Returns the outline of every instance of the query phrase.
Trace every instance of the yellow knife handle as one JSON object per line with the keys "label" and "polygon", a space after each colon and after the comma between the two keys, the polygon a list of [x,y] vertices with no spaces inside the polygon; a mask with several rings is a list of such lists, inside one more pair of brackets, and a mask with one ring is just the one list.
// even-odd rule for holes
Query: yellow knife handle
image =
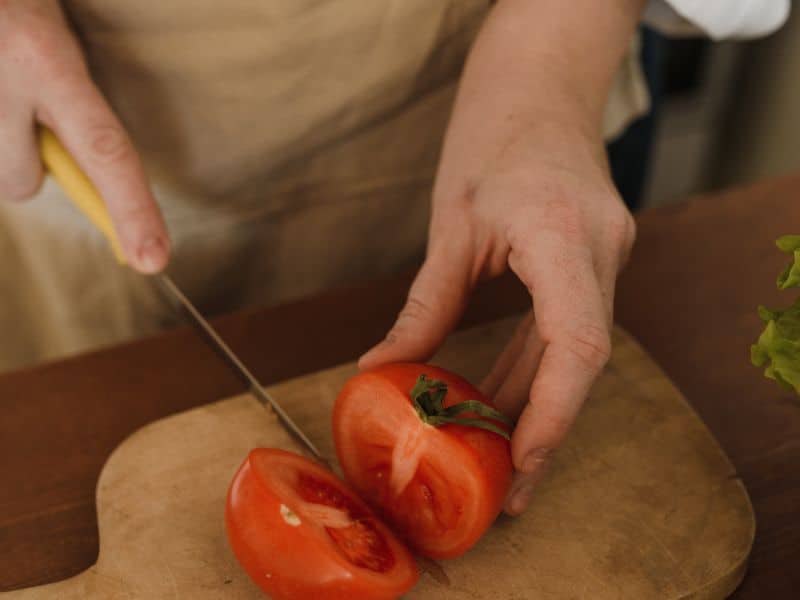
{"label": "yellow knife handle", "polygon": [[114,227],[104,202],[96,188],[77,163],[49,128],[40,126],[38,130],[38,139],[41,158],[46,169],[58,183],[71,201],[96,227],[106,238],[110,245],[114,255],[118,262],[123,265],[127,263]]}

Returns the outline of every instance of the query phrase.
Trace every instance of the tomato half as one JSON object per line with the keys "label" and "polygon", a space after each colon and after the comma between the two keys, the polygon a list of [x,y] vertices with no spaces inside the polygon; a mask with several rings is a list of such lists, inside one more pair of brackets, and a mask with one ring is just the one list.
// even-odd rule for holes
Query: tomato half
{"label": "tomato half", "polygon": [[509,442],[500,434],[471,426],[450,424],[435,427],[421,420],[410,394],[422,374],[448,386],[442,404],[446,408],[468,400],[477,400],[489,407],[491,402],[463,378],[439,368],[422,364],[394,363],[363,372],[348,381],[338,396],[333,412],[333,433],[338,458],[346,478],[360,495],[377,509],[399,535],[421,554],[434,558],[452,558],[460,555],[473,546],[498,515],[511,482],[512,464]]}
{"label": "tomato half", "polygon": [[405,547],[356,494],[330,472],[311,460],[283,450],[261,448],[251,451],[232,481],[227,498],[225,518],[230,546],[243,568],[261,589],[275,599],[388,599],[397,597],[415,585],[419,575],[414,560]]}

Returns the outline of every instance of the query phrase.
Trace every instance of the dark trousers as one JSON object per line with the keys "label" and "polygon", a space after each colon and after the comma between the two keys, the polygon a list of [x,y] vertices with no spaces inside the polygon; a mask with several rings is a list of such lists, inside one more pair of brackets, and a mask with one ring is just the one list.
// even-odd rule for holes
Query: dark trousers
{"label": "dark trousers", "polygon": [[642,27],[641,59],[644,73],[651,99],[651,106],[648,114],[632,123],[620,138],[607,145],[607,149],[613,180],[627,206],[633,211],[637,210],[641,205],[644,186],[650,161],[658,114],[662,96],[663,68],[663,58],[669,42],[651,30]]}

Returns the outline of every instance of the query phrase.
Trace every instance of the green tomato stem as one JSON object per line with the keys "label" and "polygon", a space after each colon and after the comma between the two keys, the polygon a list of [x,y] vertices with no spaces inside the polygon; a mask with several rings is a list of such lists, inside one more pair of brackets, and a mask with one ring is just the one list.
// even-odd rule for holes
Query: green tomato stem
{"label": "green tomato stem", "polygon": [[[454,424],[473,427],[489,431],[510,440],[510,434],[503,428],[491,421],[496,421],[510,428],[513,426],[513,421],[492,407],[478,400],[469,400],[444,408],[444,399],[447,393],[447,384],[442,381],[428,378],[425,374],[421,374],[410,393],[414,408],[420,418],[423,422],[433,426],[441,426],[447,424]],[[464,412],[479,415],[476,417],[461,416]]]}

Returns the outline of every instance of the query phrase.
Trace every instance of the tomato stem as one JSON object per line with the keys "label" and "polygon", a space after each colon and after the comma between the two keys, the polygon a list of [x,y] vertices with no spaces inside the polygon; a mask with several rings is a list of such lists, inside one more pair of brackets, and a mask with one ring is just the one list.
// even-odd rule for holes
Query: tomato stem
{"label": "tomato stem", "polygon": [[[414,407],[420,419],[425,423],[437,427],[446,424],[455,424],[483,429],[500,435],[510,441],[510,434],[504,429],[491,421],[497,421],[509,427],[513,427],[513,422],[509,418],[490,406],[478,400],[469,400],[444,408],[444,399],[448,390],[445,382],[427,377],[425,374],[421,374],[410,393]],[[478,416],[475,418],[461,413],[470,413]]]}

